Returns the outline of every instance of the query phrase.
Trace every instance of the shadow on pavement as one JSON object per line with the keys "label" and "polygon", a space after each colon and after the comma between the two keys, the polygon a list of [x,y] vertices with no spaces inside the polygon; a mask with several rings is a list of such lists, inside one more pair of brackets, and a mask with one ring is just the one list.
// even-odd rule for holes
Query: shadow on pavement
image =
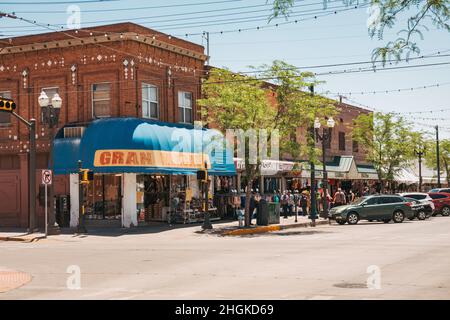
{"label": "shadow on pavement", "polygon": [[[170,225],[166,223],[157,223],[147,226],[141,226],[133,228],[128,229],[124,228],[112,227],[92,227],[86,226],[87,232],[86,234],[77,234],[76,229],[66,228],[61,228],[61,234],[68,235],[72,235],[77,238],[85,238],[90,236],[111,237],[118,237],[126,235],[137,235],[156,234],[166,232],[173,230],[191,228],[201,228],[202,223],[184,224],[172,224]],[[224,220],[222,221],[213,222],[213,226],[217,226],[229,223],[234,221],[230,220]]]}

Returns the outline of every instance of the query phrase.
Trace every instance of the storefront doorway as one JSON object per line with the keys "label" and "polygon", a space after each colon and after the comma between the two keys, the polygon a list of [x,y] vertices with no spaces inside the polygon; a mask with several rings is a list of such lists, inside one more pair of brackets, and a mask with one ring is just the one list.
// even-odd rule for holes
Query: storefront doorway
{"label": "storefront doorway", "polygon": [[99,174],[94,175],[94,181],[88,185],[86,193],[86,220],[121,220],[122,204],[122,175],[115,175],[111,174],[107,175]]}

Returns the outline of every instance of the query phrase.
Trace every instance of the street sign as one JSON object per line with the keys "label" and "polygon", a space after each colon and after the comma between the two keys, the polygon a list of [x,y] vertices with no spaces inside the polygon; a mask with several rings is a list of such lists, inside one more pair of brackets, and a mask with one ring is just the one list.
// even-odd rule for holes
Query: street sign
{"label": "street sign", "polygon": [[51,185],[52,183],[52,171],[50,170],[42,170],[42,184],[47,185]]}

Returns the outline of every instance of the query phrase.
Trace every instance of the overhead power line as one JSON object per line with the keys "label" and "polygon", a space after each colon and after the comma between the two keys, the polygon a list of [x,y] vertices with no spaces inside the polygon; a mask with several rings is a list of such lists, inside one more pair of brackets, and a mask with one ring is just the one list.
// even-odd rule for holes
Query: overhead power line
{"label": "overhead power line", "polygon": [[[135,17],[125,17],[118,19],[101,20],[97,19],[92,21],[83,21],[80,25],[85,25],[109,23],[113,23],[127,21],[137,22],[137,21],[149,19],[157,19],[173,17],[183,17],[182,21],[200,19],[207,19],[204,23],[217,22],[217,20],[211,20],[211,18],[218,17],[223,17],[241,15],[252,13],[268,12],[272,12],[273,8],[267,4],[258,5],[243,6],[227,8],[189,12],[184,12],[149,16]],[[180,19],[176,18],[177,19],[172,19],[154,20],[140,23],[151,23],[180,22]],[[291,8],[296,8],[314,6],[322,4],[324,2],[318,2],[295,5]],[[199,14],[207,14],[209,15],[185,18],[188,16]],[[3,27],[6,29],[16,29],[21,27],[15,26]],[[52,26],[59,27],[67,25],[64,23],[62,24],[52,24]],[[251,9],[260,8],[263,7],[264,9],[247,11],[244,9]],[[211,13],[215,13],[217,12],[228,12],[223,14],[211,15]],[[140,7],[144,10],[152,7]],[[250,16],[241,19],[247,19],[252,17]],[[262,17],[268,18],[268,14]],[[126,11],[131,9],[122,8]],[[201,20],[195,23],[202,23]],[[337,2],[340,0],[336,0],[332,2]],[[236,12],[230,12],[227,11],[238,11]],[[85,9],[82,13],[86,13]]]}
{"label": "overhead power line", "polygon": [[428,85],[413,87],[394,89],[381,90],[367,91],[363,91],[341,92],[334,93],[330,92],[324,92],[328,94],[341,95],[367,95],[382,94],[395,93],[407,91],[409,92],[412,91],[421,90],[431,88],[437,88],[445,86],[450,84],[450,82],[447,82],[443,83],[439,83],[431,85]]}
{"label": "overhead power line", "polygon": [[[101,9],[84,9],[83,12],[86,13],[111,12],[130,11],[138,10],[157,9],[184,7],[201,6],[205,5],[220,4],[229,3],[242,2],[245,0],[225,0],[221,1],[196,2],[181,4],[164,5],[152,6],[130,7],[123,8]],[[13,13],[18,14],[39,14],[60,13],[67,13],[66,11],[60,10],[46,10],[44,11],[17,11]],[[113,0],[116,1],[121,1],[119,0]]]}
{"label": "overhead power line", "polygon": [[118,2],[122,0],[80,0],[78,1],[42,1],[22,2],[16,2],[18,1],[10,2],[2,2],[3,5],[47,5],[68,4],[80,4],[89,3],[110,2]]}

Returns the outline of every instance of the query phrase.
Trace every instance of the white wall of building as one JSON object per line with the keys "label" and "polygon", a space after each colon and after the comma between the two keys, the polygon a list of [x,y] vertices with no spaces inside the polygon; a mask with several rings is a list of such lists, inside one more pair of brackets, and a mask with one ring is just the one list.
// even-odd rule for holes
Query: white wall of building
{"label": "white wall of building", "polygon": [[79,221],[79,178],[78,174],[70,174],[70,227],[75,229],[78,225]]}
{"label": "white wall of building", "polygon": [[138,226],[137,215],[137,190],[136,174],[132,173],[125,173],[123,176],[123,191],[122,216],[122,227],[127,228],[136,227]]}

